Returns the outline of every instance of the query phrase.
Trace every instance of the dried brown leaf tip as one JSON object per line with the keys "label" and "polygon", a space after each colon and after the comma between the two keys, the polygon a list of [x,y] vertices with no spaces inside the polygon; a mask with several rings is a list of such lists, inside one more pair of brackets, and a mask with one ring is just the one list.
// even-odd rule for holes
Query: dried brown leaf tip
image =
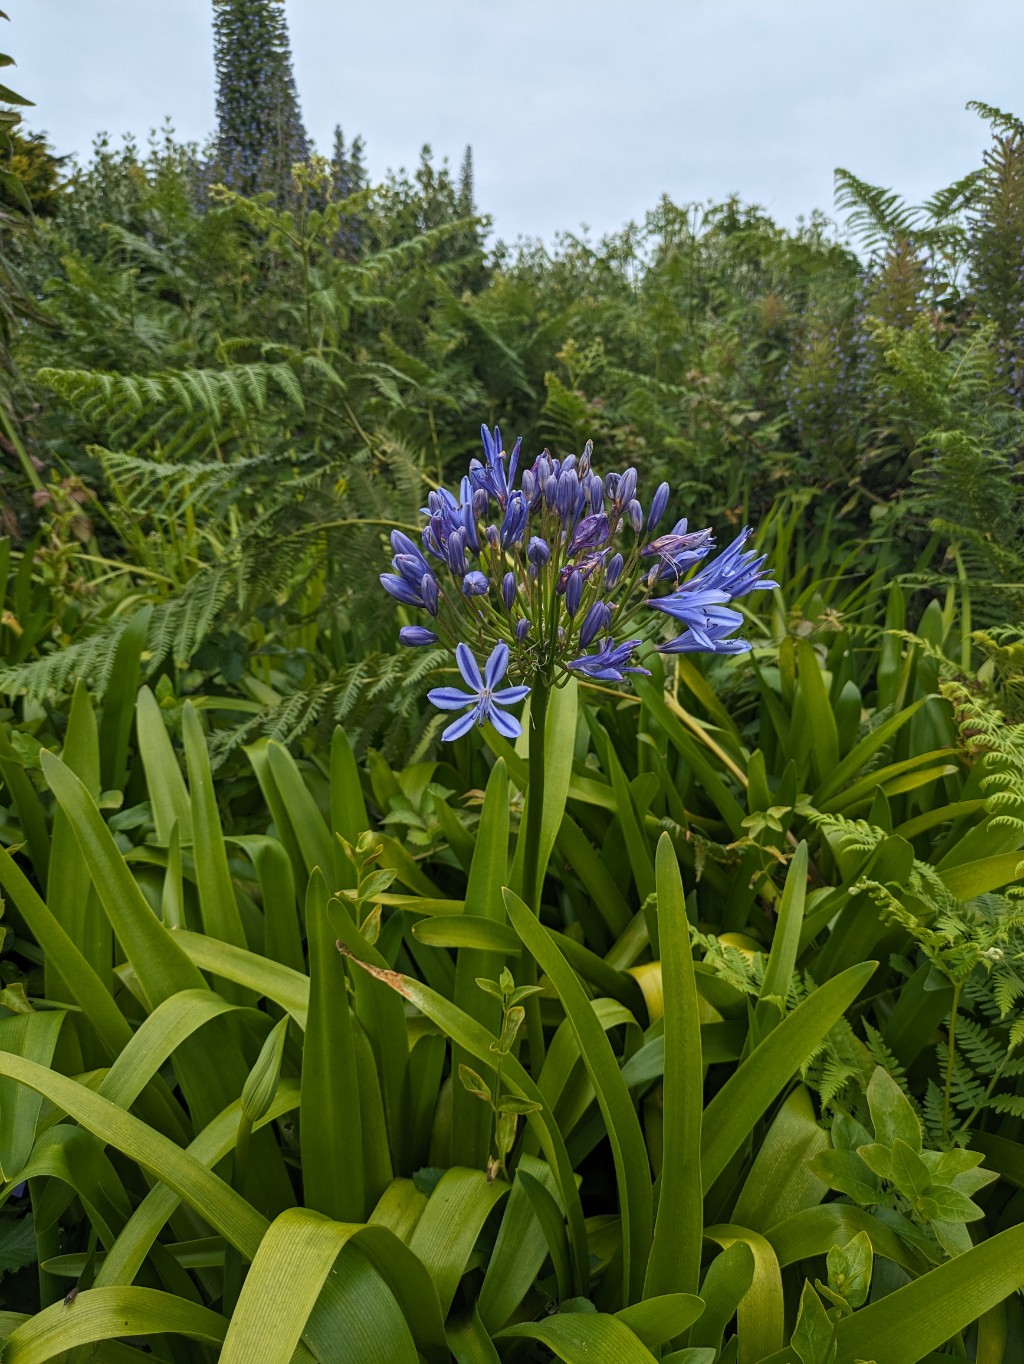
{"label": "dried brown leaf tip", "polygon": [[411,998],[409,989],[410,981],[402,974],[391,969],[377,967],[356,956],[342,941],[336,940],[336,946],[340,953],[358,965],[370,974],[381,980],[404,997]]}

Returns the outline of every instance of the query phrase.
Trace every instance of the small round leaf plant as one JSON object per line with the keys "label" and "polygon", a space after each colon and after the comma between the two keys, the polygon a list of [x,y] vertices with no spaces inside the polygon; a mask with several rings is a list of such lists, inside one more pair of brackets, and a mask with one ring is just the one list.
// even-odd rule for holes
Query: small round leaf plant
{"label": "small round leaf plant", "polygon": [[[657,611],[684,628],[677,636],[654,646],[662,653],[707,652],[738,655],[752,646],[736,634],[744,619],[733,603],[753,591],[778,585],[762,574],[765,557],[745,548],[752,532],[745,528],[727,548],[709,559],[716,547],[712,529],[689,530],[685,517],[659,534],[669,503],[670,485],[661,482],[646,510],[639,499],[636,469],[601,476],[592,466],[592,444],[560,461],[544,451],[519,475],[521,440],[506,455],[499,430],[482,427],[484,461],[473,459],[456,495],[444,487],[429,493],[421,548],[399,529],[391,532],[393,572],[380,575],[383,588],[400,603],[424,610],[431,624],[403,626],[399,639],[410,647],[442,643],[451,649],[467,689],[443,686],[427,693],[439,709],[460,713],[441,735],[450,741],[487,722],[508,739],[518,736],[522,726],[507,708],[523,700],[532,688],[559,686],[572,676],[619,683],[630,673],[648,674],[636,655]],[[521,685],[501,686],[508,671]]]}

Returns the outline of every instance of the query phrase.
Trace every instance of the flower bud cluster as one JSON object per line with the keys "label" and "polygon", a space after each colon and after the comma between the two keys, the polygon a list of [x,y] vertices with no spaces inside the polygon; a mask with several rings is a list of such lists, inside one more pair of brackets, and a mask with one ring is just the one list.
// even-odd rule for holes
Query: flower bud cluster
{"label": "flower bud cluster", "polygon": [[[507,734],[518,722],[494,708],[528,688],[493,689],[510,665],[517,678],[557,685],[572,675],[619,683],[629,673],[647,673],[636,656],[656,610],[685,628],[681,634],[655,647],[668,654],[695,651],[735,654],[751,646],[735,635],[744,618],[729,604],[752,591],[777,585],[762,574],[764,558],[745,548],[750,532],[745,530],[720,555],[704,563],[716,545],[711,529],[690,530],[685,518],[658,534],[671,494],[667,482],[656,488],[645,515],[634,467],[600,476],[592,467],[592,444],[560,461],[544,450],[516,483],[522,441],[506,455],[498,428],[482,428],[484,461],[472,460],[457,495],[442,487],[429,494],[421,548],[399,529],[391,533],[393,573],[380,575],[384,589],[401,604],[426,611],[430,625],[406,625],[401,631],[402,643],[415,646],[442,642],[453,651],[471,694],[440,688],[437,703],[445,709],[472,707],[446,734],[489,720]],[[483,673],[474,658],[473,648],[492,650]]]}

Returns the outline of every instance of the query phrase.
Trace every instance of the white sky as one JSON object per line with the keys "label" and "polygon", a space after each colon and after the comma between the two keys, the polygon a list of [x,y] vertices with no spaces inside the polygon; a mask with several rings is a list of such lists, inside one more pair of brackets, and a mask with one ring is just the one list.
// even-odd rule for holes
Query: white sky
{"label": "white sky", "polygon": [[[789,225],[816,207],[832,212],[834,167],[841,166],[917,201],[980,163],[987,127],[963,106],[971,98],[1024,114],[1024,4],[1019,0],[522,0],[503,5],[484,0],[289,0],[287,7],[298,88],[305,124],[321,150],[328,151],[335,122],[366,139],[371,176],[414,164],[425,141],[457,168],[467,141],[474,149],[477,203],[506,240],[588,226],[595,235],[613,231],[655,206],[663,192],[680,202],[739,194]],[[0,47],[18,61],[3,79],[38,106],[27,113],[30,126],[47,130],[58,151],[86,153],[96,131],[144,135],[169,115],[180,137],[201,140],[214,128],[211,0],[3,0],[12,22],[0,25]]]}

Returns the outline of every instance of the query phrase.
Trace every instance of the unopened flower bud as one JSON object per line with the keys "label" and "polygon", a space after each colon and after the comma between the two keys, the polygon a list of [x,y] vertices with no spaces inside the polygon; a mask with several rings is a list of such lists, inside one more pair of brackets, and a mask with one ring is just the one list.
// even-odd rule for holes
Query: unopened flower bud
{"label": "unopened flower bud", "polygon": [[666,509],[670,493],[670,488],[668,482],[662,482],[657,489],[653,497],[647,521],[647,532],[653,531],[663,516]]}
{"label": "unopened flower bud", "polygon": [[605,574],[606,587],[610,589],[614,587],[618,582],[624,567],[624,562],[623,557],[620,553],[616,553],[609,562]]}
{"label": "unopened flower bud", "polygon": [[425,574],[421,580],[420,591],[425,608],[431,616],[436,616],[438,611],[438,588],[436,580],[431,574]]}
{"label": "unopened flower bud", "polygon": [[643,514],[641,505],[638,500],[632,499],[628,505],[627,514],[630,524],[635,534],[639,534],[643,527]]}
{"label": "unopened flower bud", "polygon": [[515,634],[517,642],[521,644],[524,640],[530,629],[530,621],[524,618],[517,622],[515,629]]}
{"label": "unopened flower bud", "polygon": [[575,568],[569,575],[565,592],[565,601],[566,609],[570,617],[574,617],[579,607],[581,601],[584,583],[583,575]]}
{"label": "unopened flower bud", "polygon": [[405,626],[400,629],[399,636],[400,643],[406,646],[415,647],[429,646],[438,642],[438,635],[434,632],[421,626]]}
{"label": "unopened flower bud", "polygon": [[515,600],[516,592],[516,582],[515,575],[512,571],[505,573],[502,583],[502,598],[507,609],[511,610]]}
{"label": "unopened flower bud", "polygon": [[465,596],[474,596],[485,595],[489,588],[489,582],[486,576],[480,571],[472,570],[464,577],[462,589]]}

